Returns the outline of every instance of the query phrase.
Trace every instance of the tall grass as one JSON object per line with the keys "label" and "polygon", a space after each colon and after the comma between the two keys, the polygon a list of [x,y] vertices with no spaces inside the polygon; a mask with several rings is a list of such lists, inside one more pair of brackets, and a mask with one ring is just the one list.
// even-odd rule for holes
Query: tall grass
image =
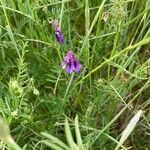
{"label": "tall grass", "polygon": [[[68,149],[74,149],[78,150],[93,149],[112,150],[121,148],[125,150],[129,149],[140,150],[148,150],[150,145],[148,138],[149,138],[150,124],[149,125],[150,117],[149,109],[150,103],[150,58],[150,0],[97,0],[75,0],[31,0],[0,0],[0,82],[0,114],[10,128],[9,137],[12,137],[14,142],[19,149],[34,150],[38,150],[53,149],[57,150]],[[82,65],[81,71],[72,75],[65,72],[61,67],[61,62],[66,54],[71,49]],[[52,18],[58,20],[65,39],[65,43],[61,45],[56,42],[54,31],[49,23]],[[16,149],[0,134],[0,149]],[[139,110],[144,113],[140,115],[140,120],[134,124],[134,131],[130,121],[138,114]],[[125,140],[122,140],[123,135],[128,128],[128,135]]]}

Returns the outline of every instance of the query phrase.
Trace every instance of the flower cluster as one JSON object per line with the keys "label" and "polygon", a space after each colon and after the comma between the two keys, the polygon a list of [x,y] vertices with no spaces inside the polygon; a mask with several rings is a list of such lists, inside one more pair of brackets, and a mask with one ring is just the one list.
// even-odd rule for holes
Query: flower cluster
{"label": "flower cluster", "polygon": [[75,72],[79,72],[81,68],[81,63],[80,65],[77,59],[76,59],[72,51],[69,51],[66,56],[65,55],[64,61],[61,65],[63,69],[66,69],[66,72],[70,73]]}
{"label": "flower cluster", "polygon": [[[64,60],[61,65],[63,70],[64,69],[67,71],[65,72],[71,73],[75,72],[79,72],[81,68],[81,63],[80,65],[78,61],[75,57],[75,56],[72,51],[68,51],[67,55],[65,56]],[[58,21],[53,19],[51,22],[53,29],[54,29],[56,38],[58,43],[63,44],[64,42],[64,38],[62,34],[61,30],[59,26]]]}

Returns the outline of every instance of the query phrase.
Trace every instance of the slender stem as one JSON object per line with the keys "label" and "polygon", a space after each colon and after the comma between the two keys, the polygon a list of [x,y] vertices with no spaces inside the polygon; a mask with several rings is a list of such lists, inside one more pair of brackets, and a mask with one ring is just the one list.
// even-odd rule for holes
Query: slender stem
{"label": "slender stem", "polygon": [[60,18],[59,23],[60,28],[61,28],[62,18],[63,18],[64,10],[65,3],[66,2],[62,1],[61,8]]}
{"label": "slender stem", "polygon": [[7,23],[6,29],[8,32],[8,34],[10,38],[13,43],[17,53],[20,58],[20,56],[19,50],[16,43],[16,42],[14,38],[14,35],[11,29],[9,20],[7,16],[6,8],[5,7],[5,2],[4,4],[3,0],[0,0],[0,2],[1,2],[4,13],[5,18]]}
{"label": "slender stem", "polygon": [[58,82],[60,78],[62,71],[60,71],[58,75],[57,81],[56,81],[54,90],[53,91],[54,96],[56,93],[57,88],[58,84]]}
{"label": "slender stem", "polygon": [[60,62],[62,62],[62,59],[60,51],[60,46],[59,46],[56,48],[58,56]]}
{"label": "slender stem", "polygon": [[66,90],[65,95],[63,99],[63,101],[64,101],[67,95],[72,82],[74,77],[74,71],[71,75],[71,77]]}
{"label": "slender stem", "polygon": [[22,12],[9,7],[5,6],[0,6],[0,8],[6,8],[4,9],[9,10],[16,13],[20,14],[34,21],[37,21],[33,19],[35,18],[33,18],[29,15],[26,14]]}
{"label": "slender stem", "polygon": [[[120,30],[120,28],[121,20],[118,24],[116,33],[114,41],[113,48],[111,53],[110,58],[114,55],[116,49],[119,36]],[[109,63],[108,65],[108,69],[107,73],[108,73],[107,77],[108,81],[110,80],[110,76],[111,72],[110,70],[111,68]]]}
{"label": "slender stem", "polygon": [[88,62],[86,62],[88,66],[89,64],[89,56],[90,58],[89,49],[89,44],[90,46],[89,41],[88,33],[90,26],[90,17],[89,4],[88,0],[86,0],[85,3],[85,28],[86,34],[85,32],[86,36],[87,38],[88,36],[87,41],[85,48],[85,57],[87,61]]}
{"label": "slender stem", "polygon": [[125,105],[125,106],[113,119],[101,130],[100,131],[93,141],[91,142],[94,143],[101,134],[105,132],[104,131],[112,125],[121,115],[132,103],[143,90],[147,85],[149,85],[150,80],[148,80],[145,84],[139,91],[128,103],[128,104]]}
{"label": "slender stem", "polygon": [[79,56],[82,54],[84,49],[86,45],[90,35],[94,27],[94,26],[96,23],[102,10],[104,6],[104,4],[106,1],[107,0],[103,0],[100,7],[99,8],[92,22],[88,32],[83,42],[83,44],[80,50]]}
{"label": "slender stem", "polygon": [[147,39],[144,39],[134,45],[129,46],[124,49],[115,55],[108,59],[107,59],[97,67],[96,68],[92,70],[80,80],[79,79],[79,83],[78,81],[75,86],[77,85],[87,78],[92,74],[99,70],[101,68],[106,64],[111,61],[120,56],[123,54],[124,54],[132,50],[137,47],[139,47],[146,44],[150,43],[150,38],[145,38]]}

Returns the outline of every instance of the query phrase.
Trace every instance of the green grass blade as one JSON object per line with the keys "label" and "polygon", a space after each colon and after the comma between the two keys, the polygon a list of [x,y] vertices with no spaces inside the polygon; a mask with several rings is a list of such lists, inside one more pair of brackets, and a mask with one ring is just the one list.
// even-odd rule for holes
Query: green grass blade
{"label": "green grass blade", "polygon": [[43,132],[41,134],[45,137],[50,140],[54,143],[67,150],[69,150],[69,147],[60,140],[57,138],[47,133]]}
{"label": "green grass blade", "polygon": [[70,127],[69,128],[69,123],[67,119],[65,119],[65,132],[67,141],[71,149],[72,150],[77,149],[75,148],[76,146],[73,139]]}
{"label": "green grass blade", "polygon": [[83,150],[83,144],[80,132],[79,127],[78,118],[78,114],[75,118],[75,130],[76,136],[77,144],[80,150]]}

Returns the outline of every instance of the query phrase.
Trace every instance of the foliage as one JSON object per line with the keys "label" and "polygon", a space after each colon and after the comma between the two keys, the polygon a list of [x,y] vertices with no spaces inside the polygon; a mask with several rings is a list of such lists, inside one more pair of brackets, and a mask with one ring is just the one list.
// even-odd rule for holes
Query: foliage
{"label": "foliage", "polygon": [[[66,147],[69,149],[96,149],[109,150],[114,149],[118,143],[121,134],[131,119],[138,110],[142,110],[144,113],[136,127],[123,145],[121,145],[122,149],[148,149],[149,143],[148,139],[150,127],[149,122],[150,116],[149,111],[150,101],[149,97],[150,89],[150,58],[150,0],[83,0],[18,0],[0,0],[0,68],[0,113],[9,126],[12,137],[21,148],[29,150],[40,150],[49,149],[48,145],[58,150]],[[64,57],[69,50],[73,51],[76,57],[82,65],[81,71],[72,75],[67,73],[61,68],[61,64]],[[55,38],[55,32],[49,22],[50,18],[58,20],[65,42],[60,45]],[[10,149],[6,141],[0,141],[0,149]],[[79,116],[79,124],[77,116]]]}

